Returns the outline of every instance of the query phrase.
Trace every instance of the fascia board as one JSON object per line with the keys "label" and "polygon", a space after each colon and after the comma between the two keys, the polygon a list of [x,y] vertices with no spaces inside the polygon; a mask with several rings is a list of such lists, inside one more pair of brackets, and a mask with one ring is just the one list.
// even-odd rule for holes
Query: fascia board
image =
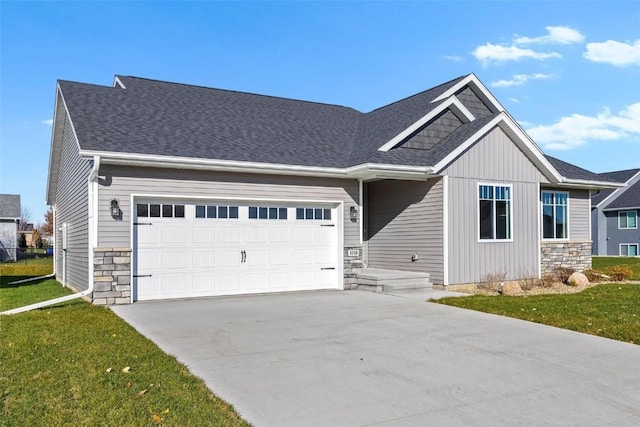
{"label": "fascia board", "polygon": [[122,89],[126,89],[126,87],[122,81],[120,80],[118,75],[115,75],[114,78],[113,88],[118,87]]}
{"label": "fascia board", "polygon": [[475,120],[475,116],[454,96],[451,96],[421,118],[408,127],[378,149],[378,151],[387,152],[426,124],[445,111],[450,108],[462,116],[469,122]]}
{"label": "fascia board", "polygon": [[469,84],[473,85],[476,89],[480,91],[485,98],[500,112],[506,111],[504,107],[500,103],[491,93],[477,77],[475,74],[472,73],[466,77],[432,101],[433,102],[437,102],[452,96],[457,92]]}
{"label": "fascia board", "polygon": [[624,183],[621,183],[620,188],[617,189],[599,203],[596,208],[604,207],[603,208],[613,201],[618,197],[623,194],[626,189],[631,186],[640,179],[640,171]]}
{"label": "fascia board", "polygon": [[625,184],[608,182],[604,181],[597,181],[574,179],[564,178],[562,182],[558,183],[557,186],[562,187],[573,188],[596,189],[602,189],[619,188],[624,187]]}
{"label": "fascia board", "polygon": [[629,210],[640,209],[640,205],[638,206],[621,207],[609,208],[605,208],[601,210],[607,212],[616,211],[620,211]]}
{"label": "fascia board", "polygon": [[58,123],[59,117],[58,113],[60,108],[59,102],[62,98],[61,88],[57,82],[56,87],[56,91],[54,105],[54,114],[51,133],[50,152],[49,165],[48,169],[46,195],[46,203],[50,206],[55,198],[54,187],[52,181],[52,175],[55,175],[55,181],[57,181],[59,170],[60,156],[62,148],[62,136],[60,136],[56,139],[57,134],[56,130],[59,128]]}
{"label": "fascia board", "polygon": [[361,178],[378,178],[382,176],[397,179],[414,179],[425,180],[433,176],[433,167],[367,163],[346,168],[339,168],[278,164],[207,159],[125,153],[89,151],[85,150],[80,153],[83,158],[101,157],[101,164],[108,164],[132,166],[170,168],[251,173],[328,177],[352,179]]}
{"label": "fascia board", "polygon": [[521,141],[523,146],[536,158],[544,169],[543,173],[547,176],[553,177],[555,182],[562,182],[562,177],[554,167],[549,162],[540,151],[535,143],[523,132],[519,126],[515,125],[513,120],[506,112],[502,112],[493,119],[456,148],[443,159],[434,166],[434,172],[438,173],[486,134],[497,125],[507,126],[510,131]]}

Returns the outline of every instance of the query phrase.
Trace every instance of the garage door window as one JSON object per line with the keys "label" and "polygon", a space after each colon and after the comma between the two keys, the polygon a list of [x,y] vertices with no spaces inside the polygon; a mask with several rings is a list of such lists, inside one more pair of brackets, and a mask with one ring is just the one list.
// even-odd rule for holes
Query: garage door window
{"label": "garage door window", "polygon": [[248,213],[248,219],[274,219],[285,220],[288,218],[287,209],[286,207],[267,207],[249,206]]}
{"label": "garage door window", "polygon": [[213,219],[217,218],[222,219],[238,219],[238,206],[220,205],[196,205],[195,218],[204,218]]}
{"label": "garage door window", "polygon": [[185,205],[161,204],[155,204],[139,203],[136,205],[137,217],[154,217],[185,218]]}
{"label": "garage door window", "polygon": [[331,209],[311,208],[296,208],[296,220],[331,220]]}

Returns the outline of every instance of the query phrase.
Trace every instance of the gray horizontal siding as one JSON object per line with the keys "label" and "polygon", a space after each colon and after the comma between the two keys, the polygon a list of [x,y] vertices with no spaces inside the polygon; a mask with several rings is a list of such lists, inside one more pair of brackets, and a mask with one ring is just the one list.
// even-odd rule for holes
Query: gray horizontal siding
{"label": "gray horizontal siding", "polygon": [[[449,237],[448,254],[449,284],[478,282],[487,274],[504,273],[510,278],[519,278],[525,276],[537,276],[539,271],[538,204],[539,197],[538,182],[545,179],[536,167],[498,126],[443,171],[449,176],[448,195]],[[478,219],[478,183],[511,184],[513,189],[512,196],[513,221],[512,226],[513,242],[495,242],[479,241]]]}
{"label": "gray horizontal siding", "polygon": [[[434,179],[427,182],[385,180],[367,183],[367,202],[368,220],[367,224],[368,246],[368,267],[414,271],[430,272],[432,282],[442,284],[444,268],[443,235],[443,190],[442,179]],[[418,262],[411,262],[412,254],[418,254],[419,258]]]}
{"label": "gray horizontal siding", "polygon": [[[151,168],[137,168],[109,165],[102,165],[100,172],[99,207],[98,246],[103,247],[130,247],[131,194],[148,194],[160,196],[173,196],[181,198],[197,197],[218,198],[242,198],[294,200],[344,201],[344,245],[358,245],[360,240],[359,224],[349,221],[349,211],[351,206],[358,206],[358,182],[354,180],[346,180],[323,178],[231,173]],[[123,215],[122,220],[114,220],[110,215],[107,207],[113,198],[118,199]]]}
{"label": "gray horizontal siding", "polygon": [[[634,229],[619,229],[619,211],[608,211],[603,213],[606,219],[607,237],[606,245],[607,255],[615,256],[619,255],[619,245],[624,243],[629,244],[640,244],[640,228]],[[638,216],[640,216],[640,210],[636,210]],[[634,209],[624,209],[621,211],[628,211]]]}
{"label": "gray horizontal siding", "polygon": [[[60,167],[58,175],[55,204],[56,224],[59,229],[66,222],[67,224],[66,283],[79,290],[88,289],[88,273],[89,269],[88,260],[89,241],[88,234],[88,185],[87,180],[91,167],[91,162],[80,157],[77,142],[72,130],[70,122],[67,117],[64,125]],[[55,230],[56,247],[55,258],[57,279],[61,281],[63,277],[62,248],[62,231]]]}

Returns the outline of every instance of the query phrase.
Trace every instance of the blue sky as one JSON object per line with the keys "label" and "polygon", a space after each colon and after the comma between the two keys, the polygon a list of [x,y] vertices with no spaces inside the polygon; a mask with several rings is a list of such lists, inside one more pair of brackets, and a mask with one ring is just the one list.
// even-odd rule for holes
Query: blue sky
{"label": "blue sky", "polygon": [[111,86],[115,73],[350,106],[365,112],[473,71],[547,153],[596,172],[640,167],[640,1],[580,2],[455,2],[201,2],[15,2],[2,0],[0,8],[0,192],[22,194],[22,204],[32,211],[31,221],[43,221],[55,87],[57,78]]}

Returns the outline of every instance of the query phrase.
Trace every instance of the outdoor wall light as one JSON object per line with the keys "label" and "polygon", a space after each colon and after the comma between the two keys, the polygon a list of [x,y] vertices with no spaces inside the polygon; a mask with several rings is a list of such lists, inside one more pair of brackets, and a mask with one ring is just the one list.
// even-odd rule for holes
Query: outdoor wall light
{"label": "outdoor wall light", "polygon": [[353,222],[357,222],[358,218],[358,211],[356,207],[352,206],[350,208],[350,220]]}
{"label": "outdoor wall light", "polygon": [[110,209],[111,215],[114,219],[118,219],[120,215],[120,209],[118,203],[119,202],[115,199],[114,198],[111,202],[111,206]]}

